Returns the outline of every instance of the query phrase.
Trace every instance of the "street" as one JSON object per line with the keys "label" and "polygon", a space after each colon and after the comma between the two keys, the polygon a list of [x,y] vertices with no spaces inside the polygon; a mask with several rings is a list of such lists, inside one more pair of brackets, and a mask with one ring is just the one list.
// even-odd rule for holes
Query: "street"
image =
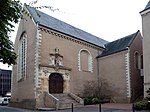
{"label": "street", "polygon": [[[38,110],[29,110],[16,108],[5,106],[0,106],[0,112],[51,112],[49,111],[54,112],[72,112],[72,109],[56,110],[58,111],[54,110],[48,110],[46,111],[42,110],[44,111]],[[74,107],[73,112],[100,112],[98,106],[99,105],[94,105],[96,106],[86,106],[75,108]],[[130,109],[114,109],[106,108],[102,108],[101,112],[132,112],[132,110]],[[149,112],[147,111],[137,111],[140,112]],[[137,112],[136,110],[135,112]]]}
{"label": "street", "polygon": [[0,106],[0,112],[28,112],[22,109],[15,108],[6,106]]}
{"label": "street", "polygon": [[[31,110],[21,109],[5,106],[0,106],[0,112],[36,112],[34,111],[42,112],[46,112],[46,111],[42,110],[44,111],[36,110]],[[94,107],[83,107],[85,108],[81,107],[79,108],[74,108],[73,112],[99,112],[98,108]],[[123,111],[115,109],[103,109],[102,112],[132,112],[128,110]],[[70,109],[63,109],[65,110],[60,110],[54,111],[56,110],[52,110],[50,111],[53,112],[72,112],[72,110]],[[51,110],[47,110],[47,111],[48,112]]]}

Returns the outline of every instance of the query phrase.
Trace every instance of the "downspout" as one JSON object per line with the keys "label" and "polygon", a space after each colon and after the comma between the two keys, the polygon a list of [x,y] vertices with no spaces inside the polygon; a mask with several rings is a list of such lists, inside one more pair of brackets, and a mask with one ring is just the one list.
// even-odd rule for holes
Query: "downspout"
{"label": "downspout", "polygon": [[[100,74],[99,69],[99,58],[100,57],[96,57],[97,63],[97,71],[98,83],[98,96],[100,99],[100,75],[99,72]],[[98,54],[97,52],[98,56],[100,55],[99,50],[98,49]]]}

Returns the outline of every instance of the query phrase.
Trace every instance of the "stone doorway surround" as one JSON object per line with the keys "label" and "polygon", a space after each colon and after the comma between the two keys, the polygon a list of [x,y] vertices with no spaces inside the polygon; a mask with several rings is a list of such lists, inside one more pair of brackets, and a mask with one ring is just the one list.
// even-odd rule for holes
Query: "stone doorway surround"
{"label": "stone doorway surround", "polygon": [[39,95],[44,92],[48,92],[49,94],[49,76],[54,73],[58,73],[58,74],[62,75],[63,79],[63,93],[69,93],[70,91],[70,73],[71,69],[66,67],[57,67],[57,68],[54,66],[46,66],[40,65],[39,70],[38,82],[37,80],[38,84],[37,92],[38,94]]}

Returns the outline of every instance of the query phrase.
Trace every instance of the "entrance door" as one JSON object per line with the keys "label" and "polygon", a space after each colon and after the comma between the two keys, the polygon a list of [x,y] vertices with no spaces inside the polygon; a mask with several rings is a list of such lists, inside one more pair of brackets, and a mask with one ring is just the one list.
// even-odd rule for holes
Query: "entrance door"
{"label": "entrance door", "polygon": [[52,73],[49,77],[49,93],[63,93],[63,78],[61,74],[56,73]]}

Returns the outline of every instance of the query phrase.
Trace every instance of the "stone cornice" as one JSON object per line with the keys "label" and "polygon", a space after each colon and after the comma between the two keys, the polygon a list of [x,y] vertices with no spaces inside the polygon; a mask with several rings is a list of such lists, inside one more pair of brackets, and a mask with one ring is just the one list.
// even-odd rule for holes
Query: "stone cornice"
{"label": "stone cornice", "polygon": [[40,64],[39,67],[45,67],[50,68],[59,69],[62,70],[60,69],[64,70],[68,70],[71,71],[72,69],[68,67],[63,66],[59,66],[47,65]]}
{"label": "stone cornice", "polygon": [[103,48],[97,46],[89,43],[90,42],[86,42],[82,40],[77,39],[72,37],[58,32],[50,29],[45,28],[41,26],[40,25],[39,29],[44,32],[47,33],[52,34],[50,35],[54,35],[61,38],[66,39],[68,40],[76,43],[79,44],[93,48],[98,50],[102,50]]}
{"label": "stone cornice", "polygon": [[150,9],[146,9],[148,10],[144,10],[139,13],[143,16],[148,14],[149,12],[150,14]]}

